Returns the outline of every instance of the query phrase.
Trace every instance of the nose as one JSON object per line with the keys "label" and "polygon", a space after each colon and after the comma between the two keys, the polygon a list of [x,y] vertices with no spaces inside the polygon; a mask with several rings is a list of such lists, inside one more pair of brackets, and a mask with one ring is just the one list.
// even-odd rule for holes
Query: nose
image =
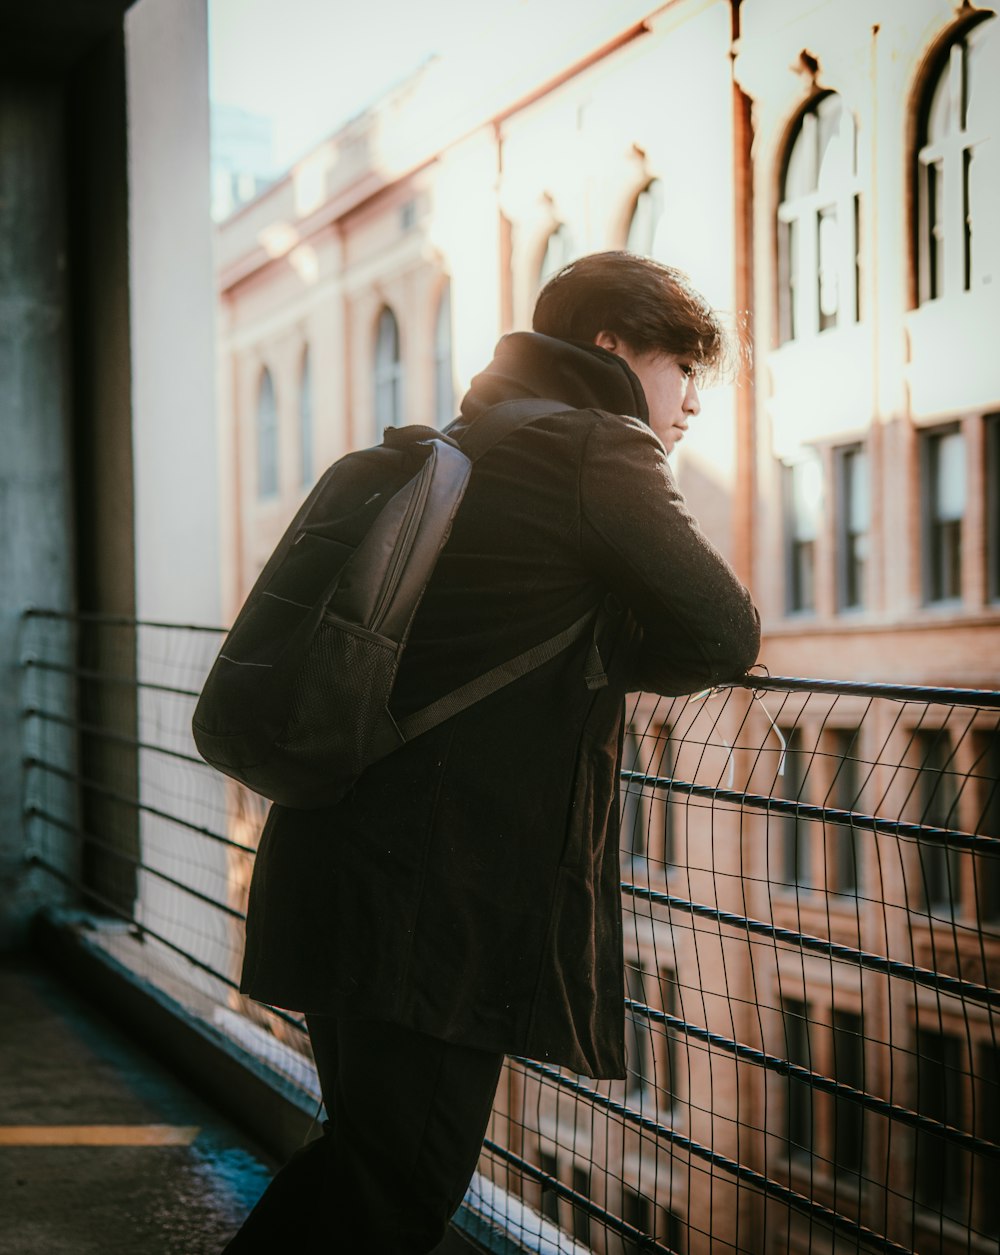
{"label": "nose", "polygon": [[700,413],[701,407],[700,399],[694,378],[689,378],[682,407],[685,414],[691,417],[695,417]]}

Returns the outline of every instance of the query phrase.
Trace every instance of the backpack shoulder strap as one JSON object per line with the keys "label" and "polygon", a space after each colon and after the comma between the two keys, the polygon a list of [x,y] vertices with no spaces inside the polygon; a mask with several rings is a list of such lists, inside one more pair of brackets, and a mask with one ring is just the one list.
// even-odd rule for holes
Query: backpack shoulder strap
{"label": "backpack shoulder strap", "polygon": [[[590,626],[594,632],[585,672],[586,683],[591,690],[607,685],[607,679],[596,643],[596,608],[588,611],[568,627],[547,640],[496,666],[409,716],[396,721],[387,710],[370,743],[368,761],[376,761],[401,745],[428,731],[545,664],[582,637]],[[445,431],[473,462],[513,432],[545,416],[575,408],[565,403],[543,398],[525,398],[502,403],[491,407],[478,416],[460,436],[453,435],[451,426]]]}
{"label": "backpack shoulder strap", "polygon": [[491,407],[479,415],[457,438],[459,444],[470,460],[475,461],[496,444],[520,428],[548,415],[575,408],[565,403],[545,398],[525,398],[504,402]]}
{"label": "backpack shoulder strap", "polygon": [[[589,610],[568,627],[547,640],[484,673],[408,717],[398,721],[399,730],[404,740],[409,740],[427,731],[545,664],[582,637],[595,618],[595,610]],[[595,669],[593,658],[589,658],[586,678],[589,687],[601,687],[607,683],[598,654]]]}
{"label": "backpack shoulder strap", "polygon": [[434,728],[553,659],[582,637],[590,627],[594,634],[587,660],[584,678],[589,689],[597,689],[607,685],[607,677],[597,648],[595,619],[600,611],[590,609],[571,625],[547,640],[500,664],[410,715],[397,721],[386,711],[386,719],[377,730],[370,747],[369,761],[374,761],[416,737]]}

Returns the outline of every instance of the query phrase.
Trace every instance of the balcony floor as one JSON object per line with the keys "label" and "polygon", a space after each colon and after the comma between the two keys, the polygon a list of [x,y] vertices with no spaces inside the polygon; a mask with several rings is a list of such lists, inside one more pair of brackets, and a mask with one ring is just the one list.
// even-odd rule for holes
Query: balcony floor
{"label": "balcony floor", "polygon": [[36,962],[21,957],[0,959],[0,1191],[3,1195],[0,1255],[216,1255],[264,1188],[276,1165],[248,1138],[146,1054],[93,1007],[83,1002]]}

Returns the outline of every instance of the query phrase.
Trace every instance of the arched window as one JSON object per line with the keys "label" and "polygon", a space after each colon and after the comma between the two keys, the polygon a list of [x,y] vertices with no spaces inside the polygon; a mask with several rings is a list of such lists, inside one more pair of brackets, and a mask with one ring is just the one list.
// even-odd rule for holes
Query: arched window
{"label": "arched window", "polygon": [[564,224],[559,224],[548,237],[539,270],[538,287],[542,286],[556,273],[573,259],[574,247],[569,228]]}
{"label": "arched window", "polygon": [[402,392],[402,372],[398,323],[392,311],[386,306],[381,311],[377,325],[374,372],[376,433],[380,437],[387,427],[397,425],[401,418]]}
{"label": "arched window", "polygon": [[665,245],[664,240],[665,194],[663,184],[660,179],[654,179],[638,194],[629,225],[626,243],[626,251],[662,260]]}
{"label": "arched window", "polygon": [[310,486],[315,478],[314,449],[313,407],[311,368],[311,357],[307,346],[303,356],[300,378],[299,412],[301,484]]}
{"label": "arched window", "polygon": [[787,153],[778,212],[779,316],[781,341],[800,339],[860,320],[860,283],[859,244],[860,196],[856,130],[852,116],[837,93],[829,93],[812,102],[801,117]]}
{"label": "arched window", "polygon": [[920,116],[916,158],[918,221],[917,273],[919,303],[1000,282],[1000,160],[996,153],[1000,120],[1000,43],[996,18],[989,18],[964,32],[949,48],[939,70],[929,83]]}
{"label": "arched window", "polygon": [[278,420],[274,384],[269,370],[264,369],[259,388],[257,408],[257,489],[259,498],[268,498],[277,495],[279,482],[278,469]]}
{"label": "arched window", "polygon": [[451,281],[446,279],[439,301],[435,326],[435,424],[440,430],[454,419],[455,413],[452,338]]}

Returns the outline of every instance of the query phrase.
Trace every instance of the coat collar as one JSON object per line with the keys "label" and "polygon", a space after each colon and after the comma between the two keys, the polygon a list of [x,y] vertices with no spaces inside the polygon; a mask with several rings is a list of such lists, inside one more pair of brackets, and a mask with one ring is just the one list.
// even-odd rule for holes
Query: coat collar
{"label": "coat collar", "polygon": [[532,332],[514,332],[501,338],[489,367],[475,377],[461,405],[462,418],[469,422],[488,407],[509,400],[526,397],[550,398],[580,409],[597,409],[634,416],[648,423],[648,407],[638,378],[623,359],[595,345],[577,341],[567,341]]}

